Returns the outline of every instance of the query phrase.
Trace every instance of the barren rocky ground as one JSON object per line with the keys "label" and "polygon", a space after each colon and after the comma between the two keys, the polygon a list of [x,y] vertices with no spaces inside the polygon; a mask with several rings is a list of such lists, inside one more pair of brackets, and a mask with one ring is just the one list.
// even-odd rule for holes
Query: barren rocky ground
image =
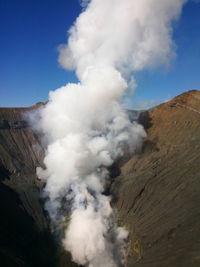
{"label": "barren rocky ground", "polygon": [[112,188],[112,192],[115,196],[113,204],[117,209],[119,214],[119,221],[121,225],[125,225],[130,232],[130,237],[128,249],[128,266],[143,267],[196,267],[200,266],[200,214],[199,210],[200,202],[200,91],[190,91],[177,97],[146,112],[141,114],[139,120],[145,127],[148,135],[144,143],[142,152],[138,155],[133,157],[122,167],[121,174],[115,181]]}

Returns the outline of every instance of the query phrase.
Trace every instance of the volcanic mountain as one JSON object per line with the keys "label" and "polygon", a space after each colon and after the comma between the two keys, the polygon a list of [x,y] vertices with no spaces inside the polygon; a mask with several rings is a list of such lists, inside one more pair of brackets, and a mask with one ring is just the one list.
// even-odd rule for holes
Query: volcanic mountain
{"label": "volcanic mountain", "polygon": [[[112,169],[115,177],[109,190],[113,197],[112,205],[117,212],[117,223],[127,228],[130,234],[127,246],[127,267],[195,267],[200,266],[199,252],[200,248],[200,233],[199,228],[200,214],[199,210],[200,202],[200,174],[199,170],[200,154],[200,92],[193,90],[178,96],[172,100],[144,112],[140,113],[138,120],[146,128],[147,136],[139,153],[128,159],[120,159],[120,168],[115,164]],[[36,178],[35,170],[37,166],[43,166],[44,148],[41,141],[42,135],[33,131],[25,119],[24,114],[28,111],[39,108],[43,103],[29,108],[0,108],[0,212],[1,216],[0,225],[0,262],[4,267],[11,266],[19,267],[58,266],[76,266],[70,260],[69,256],[62,251],[50,230],[48,217],[44,210],[43,204],[42,191],[43,184]]]}
{"label": "volcanic mountain", "polygon": [[200,199],[200,173],[199,169],[200,163],[200,91],[190,91],[176,97],[172,100],[140,114],[139,122],[143,124],[147,132],[147,137],[144,143],[141,153],[131,158],[121,169],[121,175],[115,179],[112,189],[112,192],[115,197],[113,205],[117,208],[119,216],[119,223],[126,226],[130,233],[130,239],[127,254],[128,266],[141,267],[195,267],[200,266],[200,234],[199,227],[200,215],[199,211]]}

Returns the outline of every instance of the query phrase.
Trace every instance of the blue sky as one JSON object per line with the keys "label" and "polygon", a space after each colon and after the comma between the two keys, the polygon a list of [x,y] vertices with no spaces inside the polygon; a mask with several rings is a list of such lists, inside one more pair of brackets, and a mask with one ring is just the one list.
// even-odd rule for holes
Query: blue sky
{"label": "blue sky", "polygon": [[[81,10],[78,0],[50,0],[46,1],[36,0],[0,0],[0,34],[1,38],[0,47],[0,106],[29,106],[41,101],[46,101],[48,97],[48,92],[76,79],[72,72],[67,72],[60,67],[57,62],[58,53],[57,48],[59,44],[66,43],[67,35],[67,31]],[[136,74],[138,86],[134,96],[131,100],[131,104],[133,108],[144,108],[167,100],[185,91],[192,89],[200,89],[200,1],[189,1],[184,7],[182,15],[180,19],[174,26],[173,38],[176,44],[176,50],[177,56],[168,69],[164,67],[155,69],[150,71],[143,71]]]}

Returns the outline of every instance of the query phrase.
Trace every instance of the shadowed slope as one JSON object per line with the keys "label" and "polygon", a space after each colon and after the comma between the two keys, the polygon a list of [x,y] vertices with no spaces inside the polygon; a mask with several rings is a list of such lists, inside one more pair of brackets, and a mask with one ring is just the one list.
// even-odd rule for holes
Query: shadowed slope
{"label": "shadowed slope", "polygon": [[58,246],[49,230],[48,221],[42,206],[41,197],[42,184],[36,177],[36,167],[41,166],[44,154],[44,150],[41,143],[41,136],[31,130],[24,118],[23,114],[27,111],[38,107],[42,104],[27,108],[0,108],[0,212],[1,216],[0,225],[0,266],[7,267],[66,267],[75,266],[70,260],[69,255],[59,250]]}

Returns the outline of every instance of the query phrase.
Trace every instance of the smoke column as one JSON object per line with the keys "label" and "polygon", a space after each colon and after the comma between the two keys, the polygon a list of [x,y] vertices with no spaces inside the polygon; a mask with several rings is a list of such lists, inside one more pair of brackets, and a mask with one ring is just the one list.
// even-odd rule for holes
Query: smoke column
{"label": "smoke column", "polygon": [[124,265],[124,242],[127,237],[127,231],[114,225],[112,209],[110,205],[110,198],[104,194],[105,187],[109,179],[108,167],[112,165],[115,159],[123,155],[123,147],[127,146],[132,154],[141,143],[145,135],[143,128],[136,123],[131,123],[121,105],[120,101],[129,85],[134,84],[134,72],[153,67],[159,64],[168,64],[175,54],[173,49],[174,45],[171,37],[172,33],[172,23],[180,14],[184,0],[93,0],[82,2],[84,9],[70,30],[67,45],[60,46],[59,62],[64,68],[75,71],[80,82],[76,84],[69,84],[49,93],[49,103],[40,112],[41,119],[37,122],[37,126],[45,134],[47,146],[44,162],[46,169],[38,168],[36,175],[46,183],[44,191],[48,199],[46,207],[53,222],[58,225],[70,215],[70,220],[63,237],[63,247],[70,252],[74,261],[79,264],[91,267],[115,267]]}

